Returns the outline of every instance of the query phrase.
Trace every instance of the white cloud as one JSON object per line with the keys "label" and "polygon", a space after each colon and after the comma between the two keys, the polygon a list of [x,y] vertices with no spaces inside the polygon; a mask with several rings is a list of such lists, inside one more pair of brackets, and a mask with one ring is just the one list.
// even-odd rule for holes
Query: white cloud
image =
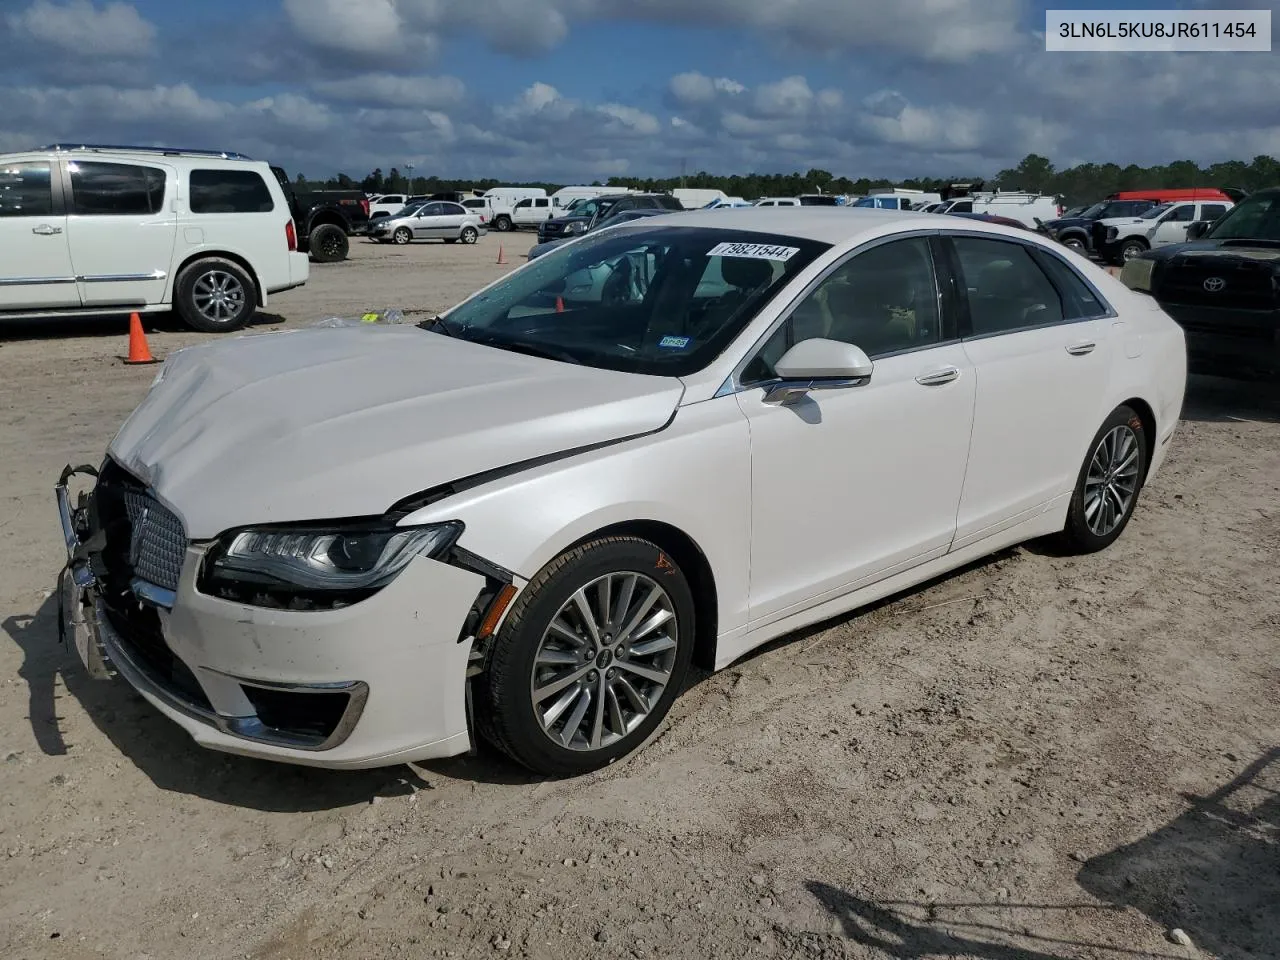
{"label": "white cloud", "polygon": [[691,71],[673,76],[668,84],[668,91],[677,103],[688,104],[708,103],[714,101],[720,93],[735,96],[744,92],[747,88],[738,81],[723,77],[714,79],[695,71]]}
{"label": "white cloud", "polygon": [[300,35],[317,47],[366,54],[403,50],[405,24],[401,18],[396,0],[362,0],[358,4],[347,0],[283,0],[284,11]]}
{"label": "white cloud", "polygon": [[637,108],[615,103],[605,103],[596,108],[599,113],[615,122],[616,127],[635,134],[652,136],[658,134],[662,128],[658,119],[653,115]]}
{"label": "white cloud", "polygon": [[5,17],[9,27],[17,36],[35,43],[61,49],[83,55],[106,58],[149,55],[153,50],[156,28],[139,14],[133,4],[122,2],[109,2],[99,8],[88,0],[71,0],[64,4],[43,0],[35,0],[27,9]]}
{"label": "white cloud", "polygon": [[450,76],[402,76],[386,73],[371,73],[339,80],[317,82],[312,86],[315,92],[333,101],[393,106],[444,107],[460,104],[466,94],[466,87],[460,79]]}

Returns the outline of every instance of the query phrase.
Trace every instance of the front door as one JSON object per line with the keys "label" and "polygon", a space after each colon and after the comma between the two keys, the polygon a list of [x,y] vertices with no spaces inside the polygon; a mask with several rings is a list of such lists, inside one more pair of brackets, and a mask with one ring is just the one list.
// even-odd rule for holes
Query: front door
{"label": "front door", "polygon": [[[752,472],[751,621],[761,625],[943,555],[952,541],[964,477],[975,385],[972,367],[954,335],[953,316],[942,310],[933,268],[933,245],[927,236],[889,241],[850,255],[809,293],[743,371],[738,401],[751,426]],[[873,360],[875,370],[866,385],[813,392],[785,406],[766,401],[767,385],[774,378],[773,365],[793,343],[815,336],[859,345]]]}
{"label": "front door", "polygon": [[1102,422],[1111,360],[1109,311],[1089,285],[1060,257],[1013,240],[953,236],[959,287],[968,293],[965,351],[976,370],[977,390],[968,467],[957,523],[955,550],[1037,515],[1053,499],[1072,491],[1090,441]]}
{"label": "front door", "polygon": [[79,279],[84,306],[137,307],[163,302],[176,238],[176,171],[156,165],[75,160],[65,161],[69,193],[67,230],[72,262]]}
{"label": "front door", "polygon": [[1195,219],[1196,203],[1182,203],[1176,205],[1160,217],[1151,242],[1152,247],[1185,242],[1189,226]]}
{"label": "front door", "polygon": [[444,202],[435,201],[423,205],[418,211],[413,221],[413,231],[415,239],[437,239],[443,236],[440,225],[443,214]]}
{"label": "front door", "polygon": [[55,174],[56,166],[48,160],[0,163],[0,311],[53,310],[80,306],[80,297],[70,256],[61,188]]}

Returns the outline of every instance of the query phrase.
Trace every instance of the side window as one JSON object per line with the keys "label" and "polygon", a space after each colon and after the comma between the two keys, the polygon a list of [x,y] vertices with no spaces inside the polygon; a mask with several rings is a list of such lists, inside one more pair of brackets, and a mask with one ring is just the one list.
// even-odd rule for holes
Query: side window
{"label": "side window", "polygon": [[275,205],[266,183],[258,173],[251,171],[231,170],[195,169],[190,172],[189,204],[192,214],[245,213],[260,213],[271,212]]}
{"label": "side window", "polygon": [[1224,215],[1227,209],[1225,205],[1221,204],[1201,204],[1201,210],[1200,219],[1211,221],[1216,220]]}
{"label": "side window", "polygon": [[1195,204],[1181,204],[1174,208],[1165,218],[1164,222],[1191,222],[1194,218]]}
{"label": "side window", "polygon": [[983,336],[1060,323],[1064,320],[1064,308],[1059,294],[1024,246],[1016,243],[967,237],[953,237],[952,241],[959,259],[967,293],[973,336]]}
{"label": "side window", "polygon": [[973,206],[972,201],[960,201],[953,205],[947,212],[950,213],[969,213],[973,212]]}
{"label": "side window", "polygon": [[9,164],[0,167],[0,218],[38,216],[50,216],[52,211],[51,167],[47,162]]}
{"label": "side window", "polygon": [[133,215],[144,216],[158,212],[162,207],[165,185],[165,172],[159,169],[131,164],[74,161],[67,164],[71,174],[73,199],[70,212],[76,215],[87,216]]}
{"label": "side window", "polygon": [[1049,276],[1054,285],[1062,295],[1064,320],[1082,320],[1106,315],[1110,308],[1079,275],[1076,270],[1055,256],[1043,251],[1037,250],[1034,255],[1035,259]]}
{"label": "side window", "polygon": [[467,212],[466,208],[460,204],[454,203],[445,203],[443,205],[445,209],[445,213],[449,215],[465,215]]}
{"label": "side window", "polygon": [[744,371],[743,382],[750,383],[774,379],[773,365],[793,344],[812,338],[833,339],[856,345],[874,359],[895,352],[938,344],[941,340],[941,318],[932,255],[926,238],[912,238],[889,242],[850,257],[803,300]]}
{"label": "side window", "polygon": [[542,209],[549,207],[549,201],[544,198],[536,198],[534,201],[535,208]]}
{"label": "side window", "polygon": [[440,216],[447,213],[446,204],[438,201],[425,204],[420,212],[421,216],[431,217]]}
{"label": "side window", "polygon": [[531,199],[526,198],[517,202],[515,209],[527,209],[532,207],[533,203]]}

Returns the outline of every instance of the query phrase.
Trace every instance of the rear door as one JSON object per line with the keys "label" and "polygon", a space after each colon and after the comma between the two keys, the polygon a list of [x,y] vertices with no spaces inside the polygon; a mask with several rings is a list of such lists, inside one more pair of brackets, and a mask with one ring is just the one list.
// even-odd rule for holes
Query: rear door
{"label": "rear door", "polygon": [[85,307],[138,307],[163,303],[168,284],[177,228],[176,206],[177,178],[175,169],[159,163],[146,163],[71,159],[64,161],[64,186],[68,194],[67,232],[72,264],[78,277],[81,301]]}
{"label": "rear door", "polygon": [[964,303],[961,320],[965,352],[974,366],[977,385],[971,446],[953,549],[959,549],[1041,513],[1055,498],[1070,494],[1089,443],[1106,413],[1102,408],[1110,373],[1112,310],[1063,257],[1015,240],[957,233],[949,237],[950,259]]}
{"label": "rear door", "polygon": [[0,163],[0,311],[59,309],[80,306],[80,296],[70,256],[61,184],[56,161],[33,160]]}

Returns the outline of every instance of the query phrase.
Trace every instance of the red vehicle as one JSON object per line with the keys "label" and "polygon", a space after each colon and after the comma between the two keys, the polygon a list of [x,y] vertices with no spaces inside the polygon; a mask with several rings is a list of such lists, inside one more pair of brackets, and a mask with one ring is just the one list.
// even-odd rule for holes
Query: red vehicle
{"label": "red vehicle", "polygon": [[1109,196],[1106,200],[1150,200],[1160,203],[1200,200],[1219,200],[1229,202],[1238,202],[1237,198],[1218,188],[1177,188],[1175,189],[1160,189],[1117,192]]}

